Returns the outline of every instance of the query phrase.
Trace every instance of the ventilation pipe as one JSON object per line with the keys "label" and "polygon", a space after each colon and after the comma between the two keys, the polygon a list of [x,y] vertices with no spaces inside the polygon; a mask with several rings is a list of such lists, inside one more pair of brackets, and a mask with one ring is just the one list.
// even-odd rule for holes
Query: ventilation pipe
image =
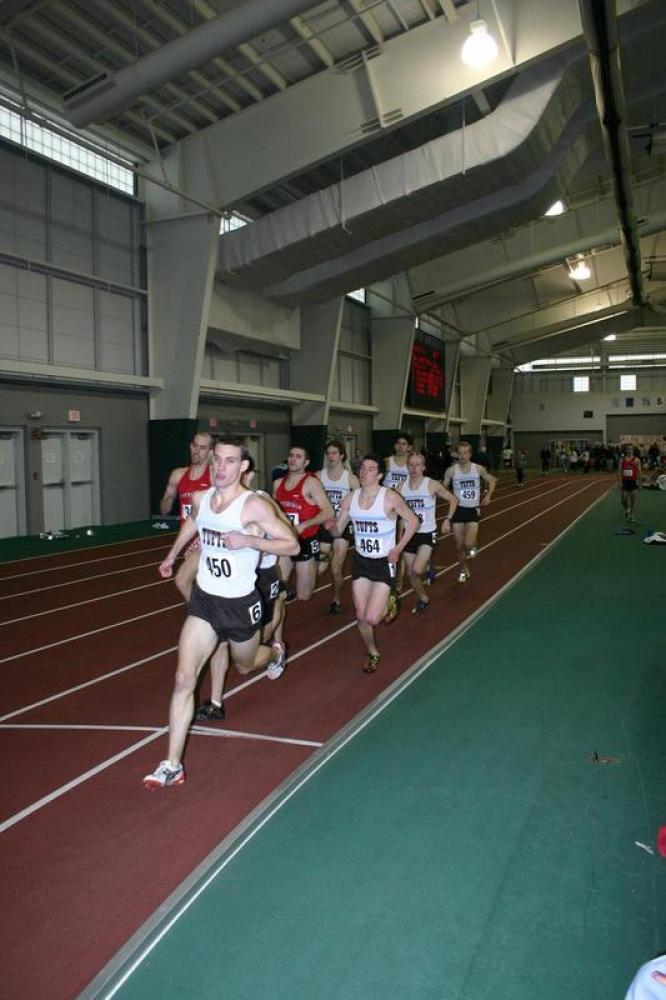
{"label": "ventilation pipe", "polygon": [[77,87],[64,96],[65,105],[70,122],[77,127],[105,121],[129,106],[142,94],[178,77],[274,26],[300,14],[314,6],[316,0],[250,0],[240,3],[233,9],[200,25],[185,35],[181,36],[114,73],[105,73]]}
{"label": "ventilation pipe", "polygon": [[643,305],[646,301],[641,270],[641,258],[638,229],[633,204],[630,148],[625,127],[626,105],[621,71],[615,0],[579,0],[580,15],[591,66],[597,107],[607,159],[612,172],[613,186],[627,271],[634,305]]}

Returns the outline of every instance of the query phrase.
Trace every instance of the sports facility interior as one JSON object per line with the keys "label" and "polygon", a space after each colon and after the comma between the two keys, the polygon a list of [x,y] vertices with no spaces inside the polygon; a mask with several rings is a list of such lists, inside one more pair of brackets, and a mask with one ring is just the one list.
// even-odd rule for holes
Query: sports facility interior
{"label": "sports facility interior", "polygon": [[[4,764],[0,808],[4,955],[0,1000],[227,998],[234,1000],[622,1000],[639,966],[666,952],[666,760],[663,638],[666,518],[666,12],[661,0],[74,0],[0,0],[0,744]],[[256,467],[254,486],[268,492],[292,445],[307,449],[312,473],[322,468],[327,441],[340,442],[348,466],[368,454],[390,457],[401,433],[440,475],[465,441],[498,482],[481,514],[478,552],[465,585],[440,501],[427,614],[413,617],[415,594],[403,583],[397,620],[376,627],[382,665],[367,675],[352,602],[349,553],[341,615],[331,616],[331,574],[320,573],[312,600],[286,600],[287,669],[280,680],[229,670],[223,723],[191,725],[185,785],[148,794],[141,782],[165,743],[184,603],[173,582],[157,573],[178,532],[177,512],[159,508],[172,469],[188,465],[190,441],[201,432],[241,441]],[[624,503],[622,457],[633,451],[640,471],[633,517]]]}

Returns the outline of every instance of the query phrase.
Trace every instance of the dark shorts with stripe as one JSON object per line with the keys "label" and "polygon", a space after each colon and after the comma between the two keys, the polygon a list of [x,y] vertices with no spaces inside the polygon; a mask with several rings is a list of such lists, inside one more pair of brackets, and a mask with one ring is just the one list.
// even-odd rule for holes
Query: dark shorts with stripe
{"label": "dark shorts with stripe", "polygon": [[470,508],[458,506],[451,520],[451,524],[460,523],[470,523],[479,522],[480,518],[480,507]]}
{"label": "dark shorts with stripe", "polygon": [[358,579],[366,579],[372,582],[384,583],[391,588],[396,574],[396,569],[395,564],[391,564],[386,557],[374,558],[370,558],[360,555],[356,550],[353,555],[352,566],[352,581]]}
{"label": "dark shorts with stripe", "polygon": [[272,619],[275,601],[281,592],[284,592],[286,588],[279,577],[277,565],[258,569],[257,574],[256,588],[259,593],[262,604],[262,609],[263,613],[262,620],[263,625],[269,623]]}
{"label": "dark shorts with stripe", "polygon": [[319,554],[319,541],[318,534],[304,538],[299,538],[300,551],[298,555],[291,557],[294,562],[303,562],[318,558]]}
{"label": "dark shorts with stripe", "polygon": [[435,530],[432,532],[418,532],[412,537],[403,550],[405,552],[415,554],[421,546],[427,546],[431,548],[435,547],[437,540],[437,534]]}
{"label": "dark shorts with stripe", "polygon": [[623,478],[622,483],[622,492],[631,492],[637,490],[637,482],[629,479],[625,480]]}
{"label": "dark shorts with stripe", "polygon": [[195,580],[188,606],[188,614],[207,622],[216,633],[220,641],[244,642],[252,638],[260,627],[262,620],[262,602],[258,590],[254,589],[250,594],[234,598],[227,598],[207,593],[201,589]]}

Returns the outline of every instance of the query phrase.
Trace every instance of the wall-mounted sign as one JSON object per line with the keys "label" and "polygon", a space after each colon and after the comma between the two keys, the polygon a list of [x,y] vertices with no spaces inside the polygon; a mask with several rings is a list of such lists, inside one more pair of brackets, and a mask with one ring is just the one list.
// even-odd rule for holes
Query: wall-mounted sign
{"label": "wall-mounted sign", "polygon": [[445,378],[444,345],[436,339],[419,332],[414,339],[406,399],[406,404],[414,408],[440,411],[445,408]]}
{"label": "wall-mounted sign", "polygon": [[80,422],[81,416],[79,410],[68,410],[68,423],[75,423]]}

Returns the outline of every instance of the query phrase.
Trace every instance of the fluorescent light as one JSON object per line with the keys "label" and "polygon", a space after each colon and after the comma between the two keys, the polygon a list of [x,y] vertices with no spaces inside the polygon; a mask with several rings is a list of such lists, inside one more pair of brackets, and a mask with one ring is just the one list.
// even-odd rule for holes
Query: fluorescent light
{"label": "fluorescent light", "polygon": [[635,361],[666,360],[666,353],[640,353],[636,354],[609,355],[608,362],[625,362],[630,364]]}
{"label": "fluorescent light", "polygon": [[566,209],[565,204],[559,199],[550,206],[544,214],[547,217],[555,217],[560,215],[564,213]]}
{"label": "fluorescent light", "polygon": [[575,281],[583,281],[591,278],[591,270],[584,260],[579,260],[574,266],[570,266],[569,273],[570,278]]}
{"label": "fluorescent light", "polygon": [[481,19],[470,22],[470,33],[463,45],[461,51],[461,61],[472,69],[480,69],[486,66],[496,59],[499,51],[496,41],[488,32],[486,22]]}
{"label": "fluorescent light", "polygon": [[602,339],[605,341],[614,341],[618,338],[616,334],[609,334]]}

